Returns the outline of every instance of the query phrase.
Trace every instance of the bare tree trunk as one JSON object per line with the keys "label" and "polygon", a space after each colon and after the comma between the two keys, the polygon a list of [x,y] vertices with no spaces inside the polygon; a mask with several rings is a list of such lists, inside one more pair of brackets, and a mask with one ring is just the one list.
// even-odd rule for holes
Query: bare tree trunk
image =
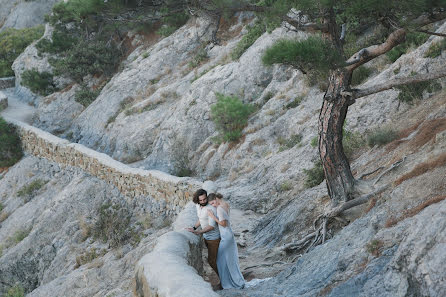
{"label": "bare tree trunk", "polygon": [[328,192],[332,202],[332,206],[336,206],[343,202],[353,199],[353,193],[355,184],[355,180],[351,172],[349,162],[344,152],[342,144],[343,133],[342,132],[343,126],[350,102],[350,97],[343,95],[350,85],[351,76],[351,72],[342,69],[338,69],[331,72],[329,82],[329,87],[325,94],[323,103],[319,117],[319,151],[324,170]]}

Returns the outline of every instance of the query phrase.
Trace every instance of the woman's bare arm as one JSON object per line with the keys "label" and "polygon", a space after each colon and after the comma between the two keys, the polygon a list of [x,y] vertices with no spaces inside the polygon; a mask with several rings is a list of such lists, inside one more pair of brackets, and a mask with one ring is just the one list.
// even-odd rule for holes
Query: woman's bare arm
{"label": "woman's bare arm", "polygon": [[218,219],[211,210],[208,210],[208,214],[212,219],[216,221],[216,223],[224,227],[228,226],[227,225],[227,220],[220,220],[222,221],[218,220]]}

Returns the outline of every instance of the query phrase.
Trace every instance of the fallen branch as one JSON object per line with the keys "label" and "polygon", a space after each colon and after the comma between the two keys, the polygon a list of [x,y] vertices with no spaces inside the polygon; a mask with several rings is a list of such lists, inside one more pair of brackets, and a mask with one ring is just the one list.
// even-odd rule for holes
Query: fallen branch
{"label": "fallen branch", "polygon": [[286,250],[291,250],[301,248],[307,244],[307,242],[317,235],[316,232],[314,232],[307,235],[302,239],[297,241],[286,244],[279,248],[279,250],[283,251]]}
{"label": "fallen branch", "polygon": [[380,170],[384,168],[383,166],[380,167],[368,173],[362,174],[359,178],[359,180],[363,180],[363,178],[365,178],[367,176],[371,175]]}
{"label": "fallen branch", "polygon": [[399,160],[392,164],[390,168],[386,170],[378,176],[376,180],[374,181],[373,185],[374,185],[386,174],[400,165],[405,161],[406,157],[405,155],[403,158]]}
{"label": "fallen branch", "polygon": [[351,208],[365,203],[371,198],[381,193],[387,189],[390,185],[391,184],[387,184],[383,186],[370,193],[346,202],[336,207],[327,213],[325,215],[326,218],[330,218],[335,217],[342,213],[342,212]]}

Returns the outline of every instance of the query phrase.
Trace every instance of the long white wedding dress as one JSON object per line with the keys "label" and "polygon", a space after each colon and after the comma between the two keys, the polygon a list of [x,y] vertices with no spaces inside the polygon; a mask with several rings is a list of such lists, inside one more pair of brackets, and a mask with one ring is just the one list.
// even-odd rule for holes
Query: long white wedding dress
{"label": "long white wedding dress", "polygon": [[236,243],[229,219],[229,215],[223,207],[219,206],[217,209],[217,216],[220,221],[225,220],[228,222],[226,227],[219,225],[219,228],[221,239],[219,246],[217,258],[217,266],[221,283],[223,289],[235,288],[242,289],[245,285],[245,281],[240,270],[238,256],[238,252]]}

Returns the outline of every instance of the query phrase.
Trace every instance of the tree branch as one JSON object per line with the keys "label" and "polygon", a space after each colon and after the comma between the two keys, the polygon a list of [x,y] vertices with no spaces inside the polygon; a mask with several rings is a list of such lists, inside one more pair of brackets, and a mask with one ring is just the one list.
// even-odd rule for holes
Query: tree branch
{"label": "tree branch", "polygon": [[346,61],[347,67],[345,68],[349,71],[352,71],[363,64],[389,51],[396,46],[405,41],[406,33],[406,29],[398,29],[391,33],[385,42],[379,45],[373,45],[369,47],[362,49],[356,53]]}
{"label": "tree branch", "polygon": [[370,193],[346,202],[333,209],[324,215],[328,218],[334,217],[340,214],[344,211],[351,208],[362,204],[367,202],[370,198],[379,194],[386,190],[390,185],[391,184],[387,184]]}
{"label": "tree branch", "polygon": [[420,74],[413,76],[402,78],[396,78],[392,80],[387,81],[381,84],[378,84],[367,88],[361,89],[356,89],[352,90],[352,99],[356,99],[380,92],[386,90],[396,87],[409,84],[431,80],[439,78],[446,76],[446,66],[444,68],[436,71],[432,71],[428,73]]}
{"label": "tree branch", "polygon": [[439,36],[444,37],[446,37],[446,34],[433,32],[425,30],[416,30],[416,32],[419,32],[431,35]]}
{"label": "tree branch", "polygon": [[310,23],[312,22],[302,23],[301,21],[286,15],[282,16],[282,20],[288,23],[293,26],[297,29],[303,31],[307,31],[312,32],[319,31],[324,33],[328,32],[328,25],[326,24]]}

